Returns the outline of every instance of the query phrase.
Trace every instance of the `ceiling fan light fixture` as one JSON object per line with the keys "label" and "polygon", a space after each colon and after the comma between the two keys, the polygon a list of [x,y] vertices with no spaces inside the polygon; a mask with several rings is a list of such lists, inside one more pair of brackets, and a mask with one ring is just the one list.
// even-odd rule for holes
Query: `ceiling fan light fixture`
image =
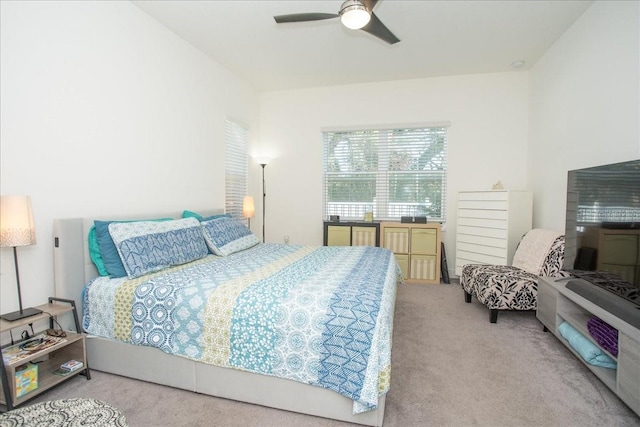
{"label": "ceiling fan light fixture", "polygon": [[371,20],[371,14],[360,0],[347,0],[342,5],[339,14],[341,18],[341,21],[347,28],[355,30],[363,28]]}

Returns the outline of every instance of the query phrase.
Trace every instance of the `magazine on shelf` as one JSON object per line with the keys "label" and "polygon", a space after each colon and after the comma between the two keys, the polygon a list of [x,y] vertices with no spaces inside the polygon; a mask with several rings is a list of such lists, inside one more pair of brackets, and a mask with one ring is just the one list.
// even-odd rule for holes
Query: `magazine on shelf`
{"label": "magazine on shelf", "polygon": [[62,337],[57,337],[41,334],[20,343],[2,349],[2,356],[5,364],[12,364],[23,359],[25,359],[41,351],[66,341],[66,339]]}
{"label": "magazine on shelf", "polygon": [[80,361],[75,360],[71,360],[61,365],[61,366],[52,373],[61,376],[66,376],[76,371],[81,370],[84,365],[84,363]]}
{"label": "magazine on shelf", "polygon": [[75,360],[70,360],[60,366],[60,369],[70,372],[72,372],[79,369],[83,367],[83,362]]}

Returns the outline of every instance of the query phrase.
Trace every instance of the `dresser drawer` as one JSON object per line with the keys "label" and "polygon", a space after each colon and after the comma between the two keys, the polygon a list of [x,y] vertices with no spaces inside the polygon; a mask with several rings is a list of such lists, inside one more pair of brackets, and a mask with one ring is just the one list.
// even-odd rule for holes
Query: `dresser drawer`
{"label": "dresser drawer", "polygon": [[[505,226],[505,227],[486,227],[478,226],[474,224],[466,224],[468,219],[462,219],[462,225],[459,221],[458,226],[458,230],[457,230],[459,234],[465,234],[479,236],[502,239],[506,239],[508,235],[508,230],[507,232],[506,226],[506,222],[502,222]],[[496,222],[491,225],[498,225]]]}
{"label": "dresser drawer", "polygon": [[505,211],[508,209],[508,201],[504,200],[459,200],[458,205],[458,209],[480,209],[484,210]]}
{"label": "dresser drawer", "polygon": [[340,226],[328,226],[327,237],[327,246],[350,246],[351,242],[351,231],[350,227]]}
{"label": "dresser drawer", "polygon": [[508,212],[505,210],[492,210],[470,209],[460,208],[458,212],[458,218],[472,218],[487,219],[502,220],[506,221],[508,218]]}
{"label": "dresser drawer", "polygon": [[458,197],[459,201],[505,201],[509,199],[509,191],[462,191],[458,193]]}
{"label": "dresser drawer", "polygon": [[409,228],[404,228],[384,227],[384,232],[383,243],[384,247],[390,250],[395,253],[402,253],[406,254],[409,253]]}
{"label": "dresser drawer", "polygon": [[427,255],[413,255],[413,253],[410,257],[410,274],[409,278],[417,280],[436,280],[436,257]]}
{"label": "dresser drawer", "polygon": [[458,233],[457,238],[457,245],[464,244],[468,244],[484,246],[506,249],[507,244],[505,238],[488,237],[471,234],[466,234]]}
{"label": "dresser drawer", "polygon": [[421,229],[411,229],[410,252],[414,254],[432,255],[437,253],[437,233],[435,229]]}
{"label": "dresser drawer", "polygon": [[507,255],[506,247],[499,247],[483,245],[462,242],[458,242],[457,245],[458,250],[464,253],[475,253],[487,255],[492,257],[496,257],[500,259],[506,259]]}
{"label": "dresser drawer", "polygon": [[353,226],[351,229],[352,236],[351,237],[351,246],[376,246],[376,228],[372,227],[363,227]]}

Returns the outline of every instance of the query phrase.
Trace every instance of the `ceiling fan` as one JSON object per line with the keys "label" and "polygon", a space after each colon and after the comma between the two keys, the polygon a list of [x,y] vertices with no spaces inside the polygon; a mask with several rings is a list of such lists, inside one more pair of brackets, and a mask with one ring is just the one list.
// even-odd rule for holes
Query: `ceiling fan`
{"label": "ceiling fan", "polygon": [[274,16],[275,21],[279,24],[284,23],[313,21],[331,19],[340,17],[342,22],[347,28],[354,29],[360,29],[381,39],[390,44],[394,44],[400,41],[379,19],[372,10],[379,0],[346,0],[341,6],[338,14],[326,13],[300,13]]}

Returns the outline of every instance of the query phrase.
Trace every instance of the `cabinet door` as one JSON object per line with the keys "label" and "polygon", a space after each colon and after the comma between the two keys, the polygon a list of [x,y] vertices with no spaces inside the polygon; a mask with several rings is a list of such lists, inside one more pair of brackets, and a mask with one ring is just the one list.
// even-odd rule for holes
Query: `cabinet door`
{"label": "cabinet door", "polygon": [[637,368],[640,366],[640,344],[623,333],[619,333],[618,376],[618,394],[620,398],[632,408],[636,412],[640,411],[640,369]]}
{"label": "cabinet door", "polygon": [[538,289],[537,306],[536,317],[551,331],[555,334],[557,334],[556,325],[556,316],[557,298],[558,294],[557,290],[547,283],[543,278],[538,281]]}
{"label": "cabinet door", "polygon": [[410,279],[425,280],[436,280],[436,255],[413,255],[413,253],[410,257]]}
{"label": "cabinet door", "polygon": [[417,254],[432,255],[437,253],[437,233],[435,229],[412,228],[411,231],[411,254]]}
{"label": "cabinet door", "polygon": [[390,250],[395,253],[402,253],[406,254],[409,253],[409,228],[393,227],[384,227],[384,247]]}
{"label": "cabinet door", "polygon": [[376,246],[376,228],[367,226],[362,227],[358,226],[352,226],[351,238],[352,246]]}
{"label": "cabinet door", "polygon": [[350,246],[351,242],[351,226],[328,226],[327,237],[327,246]]}

